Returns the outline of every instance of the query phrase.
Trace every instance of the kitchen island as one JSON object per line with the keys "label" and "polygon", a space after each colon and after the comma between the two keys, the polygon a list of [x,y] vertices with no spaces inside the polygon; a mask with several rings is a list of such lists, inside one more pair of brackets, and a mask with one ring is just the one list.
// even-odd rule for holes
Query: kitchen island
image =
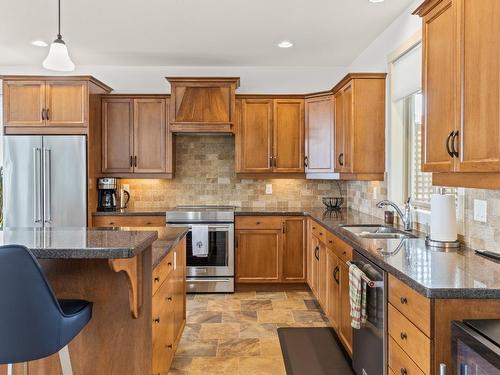
{"label": "kitchen island", "polygon": [[[185,248],[184,237],[187,231],[183,228],[169,229],[161,228],[160,237],[156,229],[145,230],[72,228],[24,228],[20,229],[7,229],[0,233],[0,244],[20,244],[29,248],[38,259],[49,282],[58,298],[87,300],[93,302],[93,315],[91,321],[69,345],[74,375],[112,374],[149,375],[153,372],[154,342],[154,328],[152,324],[153,304],[153,251],[155,255],[155,264],[159,267],[163,258],[167,257],[173,248]],[[29,374],[52,375],[62,373],[57,354],[48,358],[28,363]],[[184,268],[181,255],[172,268]],[[185,291],[179,288],[181,301],[185,296]],[[17,365],[17,371],[21,371],[23,365]]]}

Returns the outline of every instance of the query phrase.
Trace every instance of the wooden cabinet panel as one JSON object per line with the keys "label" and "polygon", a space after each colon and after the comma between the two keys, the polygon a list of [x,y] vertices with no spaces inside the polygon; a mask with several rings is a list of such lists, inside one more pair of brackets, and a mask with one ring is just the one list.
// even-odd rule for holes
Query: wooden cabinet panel
{"label": "wooden cabinet panel", "polygon": [[305,106],[305,170],[307,174],[316,173],[330,173],[334,172],[334,102],[331,94],[326,96],[306,99]]}
{"label": "wooden cabinet panel", "polygon": [[339,329],[340,317],[340,260],[335,256],[331,250],[327,249],[326,254],[326,284],[327,282],[326,291],[326,313],[333,327],[337,330]]}
{"label": "wooden cabinet panel", "polygon": [[388,307],[388,331],[390,336],[419,367],[426,373],[430,373],[431,363],[431,359],[430,355],[431,351],[431,343],[430,339],[396,309],[389,302]]}
{"label": "wooden cabinet panel", "polygon": [[288,218],[284,217],[284,233],[282,261],[282,270],[281,281],[302,282],[306,280],[306,269],[305,222],[305,218],[301,217],[293,218]]}
{"label": "wooden cabinet panel", "polygon": [[318,279],[317,283],[317,288],[318,298],[322,306],[326,309],[327,301],[327,281],[328,281],[326,273],[327,264],[326,253],[326,246],[320,242],[319,248],[318,273],[317,277]]}
{"label": "wooden cabinet panel", "polygon": [[274,171],[280,173],[287,173],[304,172],[304,101],[300,99],[278,99],[274,101],[274,131],[273,135],[274,155]]}
{"label": "wooden cabinet panel", "polygon": [[162,285],[153,297],[152,308],[152,364],[153,374],[167,374],[169,370],[174,354],[173,346],[175,338],[174,335],[174,309],[173,305],[174,285],[173,279],[167,279]]}
{"label": "wooden cabinet panel", "polygon": [[346,348],[348,352],[352,355],[352,332],[350,310],[349,283],[349,270],[347,266],[344,262],[339,262],[340,276],[340,316],[339,335]]}
{"label": "wooden cabinet panel", "polygon": [[459,114],[459,105],[458,63],[459,59],[457,37],[457,0],[445,0],[435,7],[430,13],[425,16],[423,24],[423,59],[424,125],[423,172],[444,172],[453,170],[454,166],[453,158],[447,153],[446,142],[453,131],[458,128]]}
{"label": "wooden cabinet panel", "polygon": [[311,243],[312,244],[311,249],[311,253],[310,255],[312,260],[311,265],[311,282],[310,287],[318,300],[319,298],[319,263],[320,243],[317,237],[313,236]]}
{"label": "wooden cabinet panel", "polygon": [[94,215],[92,219],[92,223],[93,227],[151,227],[166,226],[166,220],[164,216],[142,216],[112,215],[106,216],[98,215]]}
{"label": "wooden cabinet panel", "polygon": [[353,104],[353,84],[352,81],[335,94],[335,151],[336,155],[335,164],[335,171],[337,172],[352,173],[352,156],[351,152],[352,148]]}
{"label": "wooden cabinet panel", "polygon": [[102,169],[103,173],[133,173],[133,99],[106,99],[102,100],[102,117],[103,121],[102,136]]}
{"label": "wooden cabinet panel", "polygon": [[[456,144],[455,148],[460,150],[460,156],[456,161],[456,170],[463,172],[500,172],[500,41],[498,37],[500,33],[500,25],[498,21],[500,14],[500,3],[496,0],[484,0],[480,2],[472,0],[460,0],[459,19],[465,20],[461,24],[462,66],[461,70],[462,74],[463,90],[462,96],[463,100],[462,118],[460,132],[460,144]],[[439,36],[430,36],[431,40]],[[432,60],[427,63],[432,64]]]}
{"label": "wooden cabinet panel", "polygon": [[393,276],[389,274],[389,287],[388,298],[390,303],[430,338],[431,335],[431,300],[423,296]]}
{"label": "wooden cabinet panel", "polygon": [[43,126],[45,123],[42,113],[45,107],[45,85],[44,81],[4,81],[3,86],[3,120],[4,126]]}
{"label": "wooden cabinet panel", "polygon": [[278,281],[280,276],[279,273],[279,266],[282,243],[282,229],[278,230],[238,230],[236,234],[237,239],[236,258],[236,280],[239,282],[263,282]]}
{"label": "wooden cabinet panel", "polygon": [[235,220],[235,229],[264,229],[268,230],[273,229],[282,229],[283,222],[283,218],[280,216],[238,216]]}
{"label": "wooden cabinet panel", "polygon": [[77,81],[46,81],[46,126],[78,126],[82,127],[87,125],[88,121],[88,87],[87,82]]}
{"label": "wooden cabinet panel", "polygon": [[246,99],[242,101],[241,125],[240,123],[237,145],[241,159],[239,164],[241,169],[237,172],[250,173],[258,173],[263,172],[267,173],[272,171],[271,161],[272,151],[273,117],[273,101],[266,99]]}
{"label": "wooden cabinet panel", "polygon": [[164,99],[134,99],[134,131],[133,135],[134,151],[134,173],[167,173],[166,156],[167,136],[166,103]]}
{"label": "wooden cabinet panel", "polygon": [[393,339],[389,337],[388,350],[388,365],[395,373],[407,375],[426,375],[411,359],[403,350]]}
{"label": "wooden cabinet panel", "polygon": [[175,251],[171,251],[165,258],[157,267],[153,269],[152,278],[153,276],[152,285],[152,294],[154,295],[159,288],[163,283],[170,275],[174,268],[174,257]]}

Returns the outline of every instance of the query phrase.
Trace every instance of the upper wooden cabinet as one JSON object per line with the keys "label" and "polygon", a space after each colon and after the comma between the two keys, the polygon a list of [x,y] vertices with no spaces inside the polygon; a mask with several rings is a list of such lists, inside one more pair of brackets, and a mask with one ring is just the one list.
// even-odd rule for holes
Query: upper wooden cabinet
{"label": "upper wooden cabinet", "polygon": [[170,178],[173,172],[172,157],[172,136],[168,131],[168,100],[164,97],[103,97],[102,102],[102,174],[120,177]]}
{"label": "upper wooden cabinet", "polygon": [[239,77],[166,77],[171,86],[171,95],[170,106],[171,110],[170,131],[175,132],[219,132],[234,133],[235,111],[235,91],[239,86]]}
{"label": "upper wooden cabinet", "polygon": [[112,90],[107,86],[92,77],[75,76],[71,77],[14,76],[4,76],[3,81],[3,102],[4,130],[5,134],[88,134],[88,129],[90,113],[95,108],[90,103],[92,95],[108,93]]}
{"label": "upper wooden cabinet", "polygon": [[500,4],[495,0],[427,0],[414,12],[422,17],[423,25],[423,65],[424,123],[423,171],[434,172],[433,181],[436,185],[472,187],[500,189],[500,40],[496,37],[500,32]]}
{"label": "upper wooden cabinet", "polygon": [[275,99],[262,97],[238,100],[237,107],[239,115],[236,132],[236,172],[247,174],[272,173],[277,175],[282,174],[304,174],[304,99],[284,98]]}
{"label": "upper wooden cabinet", "polygon": [[305,171],[309,178],[317,175],[319,178],[323,178],[329,174],[335,173],[334,148],[334,104],[333,95],[328,94],[326,95],[316,96],[305,99]]}
{"label": "upper wooden cabinet", "polygon": [[385,74],[367,73],[354,73],[346,76],[333,90],[334,94],[335,146],[335,172],[340,173],[340,178],[348,180],[383,180],[385,171]]}

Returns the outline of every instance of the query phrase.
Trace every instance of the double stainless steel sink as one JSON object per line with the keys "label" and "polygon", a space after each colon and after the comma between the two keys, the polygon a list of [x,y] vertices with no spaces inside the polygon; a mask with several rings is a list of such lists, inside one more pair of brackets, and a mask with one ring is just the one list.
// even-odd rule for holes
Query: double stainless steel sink
{"label": "double stainless steel sink", "polygon": [[359,237],[367,239],[396,239],[417,238],[413,234],[406,232],[400,230],[393,227],[380,225],[375,225],[368,224],[364,225],[346,225],[342,226],[343,229]]}

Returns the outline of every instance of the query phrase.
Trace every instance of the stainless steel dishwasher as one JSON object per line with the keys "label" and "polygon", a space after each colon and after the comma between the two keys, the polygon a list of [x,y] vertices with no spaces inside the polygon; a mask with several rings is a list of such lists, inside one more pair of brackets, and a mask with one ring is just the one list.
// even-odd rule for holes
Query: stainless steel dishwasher
{"label": "stainless steel dishwasher", "polygon": [[354,370],[357,375],[379,375],[387,373],[387,290],[386,272],[358,252],[354,250],[353,255],[353,262],[365,273],[366,277],[364,285],[367,292],[367,321],[361,325],[361,329],[353,329],[353,366]]}

